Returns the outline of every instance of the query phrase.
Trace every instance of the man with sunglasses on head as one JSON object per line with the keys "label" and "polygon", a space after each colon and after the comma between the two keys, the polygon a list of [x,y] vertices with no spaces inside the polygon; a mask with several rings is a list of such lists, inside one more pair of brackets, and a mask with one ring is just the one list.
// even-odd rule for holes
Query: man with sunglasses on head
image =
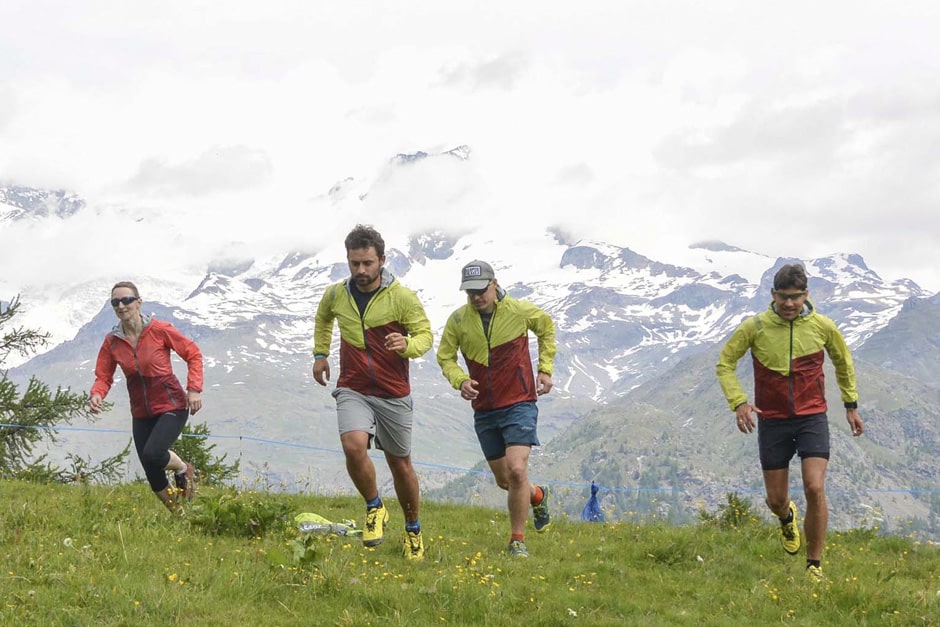
{"label": "man with sunglasses on head", "polygon": [[408,360],[420,357],[432,347],[433,339],[430,323],[415,293],[402,285],[385,267],[385,243],[381,235],[371,226],[358,225],[346,236],[345,245],[350,277],[327,287],[317,309],[315,321],[313,378],[322,386],[330,379],[329,355],[334,321],[338,322],[340,334],[340,374],[332,395],[336,401],[340,436],[348,473],[366,503],[366,516],[362,539],[365,546],[374,547],[382,543],[389,515],[378,492],[375,468],[367,453],[373,441],[384,453],[405,518],[403,555],[410,560],[423,560],[424,547],[419,518],[419,482],[411,461],[413,413]]}
{"label": "man with sunglasses on head", "polygon": [[[824,354],[828,354],[834,366],[847,419],[853,436],[860,436],[865,428],[858,412],[855,373],[852,357],[842,335],[832,320],[818,313],[809,298],[807,277],[801,264],[787,264],[774,275],[771,304],[767,310],[744,321],[731,336],[721,352],[717,366],[717,377],[730,406],[735,413],[737,430],[747,435],[757,429],[759,451],[766,492],[766,503],[781,522],[781,541],[785,552],[795,556],[801,547],[797,509],[789,496],[789,464],[795,452],[800,456],[806,508],[804,523],[807,574],[815,581],[822,581],[821,559],[828,522],[828,509],[825,491],[825,478],[830,452],[830,440],[823,372]],[[753,358],[755,403],[750,403],[735,373],[737,363],[749,349]]]}
{"label": "man with sunglasses on head", "polygon": [[[482,450],[499,487],[507,491],[511,530],[508,551],[514,557],[528,557],[524,536],[528,507],[532,505],[534,529],[543,533],[550,524],[547,487],[533,485],[528,479],[527,470],[531,446],[540,444],[537,437],[537,397],[549,392],[552,387],[553,360],[556,351],[554,323],[548,314],[533,304],[511,298],[498,284],[493,268],[484,261],[472,261],[463,267],[460,289],[467,293],[467,304],[455,311],[447,320],[437,353],[437,359],[445,377],[474,410],[474,425]],[[534,372],[529,350],[529,330],[534,333],[538,341],[537,376]],[[462,354],[469,373],[464,370],[457,363],[458,350]]]}

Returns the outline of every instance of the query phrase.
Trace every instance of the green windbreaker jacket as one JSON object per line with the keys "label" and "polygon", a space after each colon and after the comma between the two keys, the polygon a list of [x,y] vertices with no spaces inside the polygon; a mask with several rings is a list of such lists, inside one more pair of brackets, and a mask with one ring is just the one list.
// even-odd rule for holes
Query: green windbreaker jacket
{"label": "green windbreaker jacket", "polygon": [[[340,375],[336,385],[364,394],[386,398],[399,398],[410,395],[409,360],[425,354],[433,345],[433,334],[424,309],[414,292],[405,287],[383,267],[380,286],[361,316],[349,286],[349,279],[332,285],[326,289],[316,312],[314,338],[314,355],[329,355],[334,321],[338,321],[340,333]],[[393,331],[407,336],[407,348],[399,353],[385,350],[384,337]]]}
{"label": "green windbreaker jacket", "polygon": [[792,322],[782,318],[770,307],[763,312],[746,320],[737,328],[721,351],[716,371],[720,385],[732,410],[747,401],[747,397],[735,373],[737,362],[749,349],[752,355],[755,387],[755,405],[760,409],[762,418],[787,418],[822,413],[827,411],[823,370],[824,354],[828,354],[835,368],[842,401],[850,406],[857,402],[856,381],[853,360],[842,335],[832,320],[816,312],[808,299],[803,313]]}

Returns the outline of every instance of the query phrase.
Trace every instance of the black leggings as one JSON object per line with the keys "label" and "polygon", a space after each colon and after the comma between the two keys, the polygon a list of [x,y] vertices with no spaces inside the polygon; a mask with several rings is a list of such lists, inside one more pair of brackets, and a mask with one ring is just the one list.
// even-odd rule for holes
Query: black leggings
{"label": "black leggings", "polygon": [[138,456],[152,490],[158,492],[166,489],[169,485],[165,470],[170,458],[169,450],[171,446],[180,436],[188,418],[189,413],[186,408],[165,413],[159,416],[140,419],[132,418],[132,429],[133,437]]}

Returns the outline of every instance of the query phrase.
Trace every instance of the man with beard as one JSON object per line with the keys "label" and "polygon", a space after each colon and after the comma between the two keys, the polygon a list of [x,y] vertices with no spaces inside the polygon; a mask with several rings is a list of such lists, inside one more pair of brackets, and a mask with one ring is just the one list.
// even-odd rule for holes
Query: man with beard
{"label": "man with beard", "polygon": [[340,333],[340,374],[332,395],[336,399],[339,433],[349,475],[358,491],[366,501],[366,517],[362,544],[372,547],[382,544],[389,515],[378,492],[375,467],[367,453],[372,443],[384,453],[405,518],[403,549],[406,559],[417,560],[423,559],[424,549],[419,518],[419,484],[411,459],[413,412],[409,375],[409,360],[421,356],[431,348],[433,340],[430,324],[423,307],[414,292],[404,287],[385,267],[385,244],[381,235],[370,226],[357,225],[344,240],[351,277],[327,287],[318,307],[315,320],[313,378],[324,387],[330,377],[329,355],[334,320],[338,322]]}

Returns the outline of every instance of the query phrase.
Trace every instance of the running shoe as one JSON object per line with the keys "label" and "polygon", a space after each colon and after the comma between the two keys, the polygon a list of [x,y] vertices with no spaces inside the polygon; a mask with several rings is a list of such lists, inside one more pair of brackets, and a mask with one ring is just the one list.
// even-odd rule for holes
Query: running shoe
{"label": "running shoe", "polygon": [[176,488],[181,492],[183,497],[187,500],[192,501],[194,497],[195,489],[195,468],[191,463],[187,463],[184,471],[178,473],[174,473],[174,477]]}
{"label": "running shoe", "polygon": [[800,548],[801,544],[800,534],[798,526],[798,514],[796,506],[791,500],[789,504],[790,518],[789,522],[781,522],[781,540],[784,550],[789,554],[793,555],[797,554]]}
{"label": "running shoe", "polygon": [[382,505],[367,509],[365,525],[362,541],[364,546],[371,547],[380,545],[384,539],[384,531],[387,525],[389,519],[389,515],[383,503]]}
{"label": "running shoe", "polygon": [[508,550],[511,557],[518,558],[525,558],[529,557],[525,543],[520,540],[513,540],[509,543]]}
{"label": "running shoe", "polygon": [[551,525],[551,519],[548,507],[549,495],[548,487],[540,486],[543,494],[542,500],[537,504],[532,506],[533,512],[533,521],[535,530],[540,533],[545,531]]}
{"label": "running shoe", "polygon": [[806,569],[807,575],[813,583],[818,583],[823,582],[825,578],[820,567],[813,565],[808,565]]}
{"label": "running shoe", "polygon": [[424,559],[424,546],[421,531],[413,532],[406,530],[403,537],[403,554],[406,559],[416,561]]}

